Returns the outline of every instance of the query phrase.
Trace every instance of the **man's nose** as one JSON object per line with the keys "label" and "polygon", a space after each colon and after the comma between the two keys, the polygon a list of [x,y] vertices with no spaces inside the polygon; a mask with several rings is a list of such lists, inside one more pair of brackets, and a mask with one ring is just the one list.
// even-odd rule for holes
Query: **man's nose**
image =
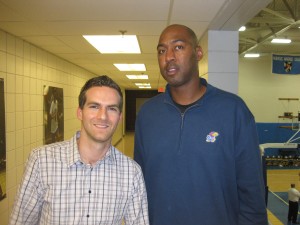
{"label": "man's nose", "polygon": [[169,48],[166,52],[165,57],[167,62],[171,61],[175,59],[175,55],[174,50],[170,49]]}
{"label": "man's nose", "polygon": [[105,119],[107,116],[107,109],[104,107],[100,107],[97,113],[97,117],[103,119]]}

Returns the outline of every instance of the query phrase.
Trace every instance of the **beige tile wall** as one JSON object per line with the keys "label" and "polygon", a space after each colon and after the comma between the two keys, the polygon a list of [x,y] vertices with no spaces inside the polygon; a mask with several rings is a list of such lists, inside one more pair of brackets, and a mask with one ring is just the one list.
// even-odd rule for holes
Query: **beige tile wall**
{"label": "beige tile wall", "polygon": [[64,135],[65,139],[69,139],[80,126],[76,117],[77,97],[81,87],[87,79],[94,75],[41,49],[5,32],[0,30],[0,77],[4,78],[5,92],[6,128],[6,142],[7,160],[6,189],[7,197],[0,202],[0,224],[7,225],[10,212],[12,208],[16,192],[23,173],[24,165],[31,149],[43,144],[43,85],[53,86],[63,88],[64,92]]}

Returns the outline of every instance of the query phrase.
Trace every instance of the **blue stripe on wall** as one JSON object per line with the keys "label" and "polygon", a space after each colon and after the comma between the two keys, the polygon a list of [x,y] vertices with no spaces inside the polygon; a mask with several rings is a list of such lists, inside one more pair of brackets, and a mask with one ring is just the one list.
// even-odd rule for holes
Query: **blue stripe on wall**
{"label": "blue stripe on wall", "polygon": [[[283,143],[288,141],[292,136],[295,132],[296,131],[289,129],[285,128],[281,128],[278,126],[290,126],[293,124],[289,123],[257,123],[256,122],[259,139],[259,143],[261,144],[266,143]],[[265,150],[265,155],[268,156],[277,155],[278,153],[278,149],[274,149],[270,148]]]}

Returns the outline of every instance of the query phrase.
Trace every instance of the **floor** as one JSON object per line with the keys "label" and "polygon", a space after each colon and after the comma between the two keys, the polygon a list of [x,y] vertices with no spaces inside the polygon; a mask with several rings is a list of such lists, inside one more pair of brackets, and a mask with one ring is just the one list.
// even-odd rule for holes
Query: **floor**
{"label": "floor", "polygon": [[[267,170],[267,179],[269,190],[269,197],[268,206],[269,212],[273,214],[269,216],[269,220],[272,225],[279,225],[286,224],[287,220],[288,204],[286,195],[287,191],[290,187],[290,183],[295,183],[298,190],[300,190],[300,186],[299,175],[300,169],[278,169],[276,170]],[[300,220],[300,216],[298,212],[298,220]]]}
{"label": "floor", "polygon": [[[295,183],[297,188],[300,190],[300,186],[299,175],[300,169],[294,169],[290,170],[288,169],[282,169],[278,170],[267,170],[267,181],[269,189],[269,193],[268,210],[268,217],[270,225],[282,225],[286,224],[287,211],[288,207],[287,203],[281,200],[276,195],[276,193],[285,193],[289,188],[291,183]],[[116,147],[129,157],[133,158],[134,138],[134,132],[127,132],[122,142],[119,143]]]}

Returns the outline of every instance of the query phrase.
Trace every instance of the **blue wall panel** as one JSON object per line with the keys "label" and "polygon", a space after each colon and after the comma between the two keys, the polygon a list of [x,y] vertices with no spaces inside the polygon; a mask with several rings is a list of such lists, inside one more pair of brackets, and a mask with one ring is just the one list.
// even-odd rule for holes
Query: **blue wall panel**
{"label": "blue wall panel", "polygon": [[[278,127],[281,126],[291,126],[291,123],[257,123],[257,129],[259,138],[259,142],[260,144],[267,143],[283,143],[288,141],[296,131],[290,129],[282,128]],[[265,150],[265,155],[268,156],[278,155],[278,149],[275,149],[269,148]]]}

